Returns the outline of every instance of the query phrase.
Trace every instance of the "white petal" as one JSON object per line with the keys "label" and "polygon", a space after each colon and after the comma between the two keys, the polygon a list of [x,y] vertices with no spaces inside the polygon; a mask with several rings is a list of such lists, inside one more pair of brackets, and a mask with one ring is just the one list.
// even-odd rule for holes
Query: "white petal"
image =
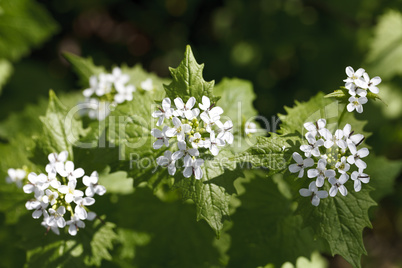
{"label": "white petal", "polygon": [[307,158],[303,161],[304,167],[310,167],[314,165],[314,160],[310,158]]}
{"label": "white petal", "polygon": [[291,173],[295,173],[300,171],[301,169],[301,167],[296,164],[292,164],[290,165],[289,166],[289,170]]}
{"label": "white petal", "polygon": [[318,196],[314,195],[311,201],[312,205],[317,206],[318,206],[320,202],[320,198]]}
{"label": "white petal", "polygon": [[191,176],[193,172],[193,168],[191,167],[186,167],[183,172],[184,177],[188,178],[191,177]]}
{"label": "white petal", "polygon": [[338,187],[334,186],[332,186],[329,191],[329,195],[332,197],[336,196],[336,195],[338,191]]}
{"label": "white petal", "polygon": [[179,98],[174,99],[174,102],[177,109],[184,109],[184,103],[182,99],[178,97]]}
{"label": "white petal", "polygon": [[83,199],[83,204],[86,206],[90,206],[94,204],[95,203],[95,199],[91,197],[86,197],[84,198]]}
{"label": "white petal", "polygon": [[360,149],[357,153],[361,159],[362,158],[363,158],[367,156],[368,154],[369,156],[369,150],[367,148],[364,148]]}
{"label": "white petal", "polygon": [[327,198],[328,196],[328,192],[323,190],[319,191],[318,190],[316,194],[319,198],[323,199],[321,198]]}
{"label": "white petal", "polygon": [[186,103],[186,109],[192,109],[195,104],[196,100],[194,97],[191,97],[191,99],[190,97]]}
{"label": "white petal", "polygon": [[339,188],[339,192],[344,196],[348,195],[347,194],[347,188],[343,185],[342,184]]}
{"label": "white petal", "polygon": [[195,178],[199,180],[200,179],[202,178],[203,174],[202,169],[200,167],[196,167],[198,168],[195,168],[194,172],[195,176]]}
{"label": "white petal", "polygon": [[304,197],[306,197],[311,196],[312,192],[307,189],[303,188],[299,190],[300,195]]}
{"label": "white petal", "polygon": [[162,139],[157,139],[153,144],[153,148],[156,149],[160,149],[164,144],[164,140]]}
{"label": "white petal", "polygon": [[349,76],[347,77],[352,77],[354,75],[354,71],[352,67],[348,66],[347,68],[346,66],[346,74]]}
{"label": "white petal", "polygon": [[367,168],[367,164],[362,160],[361,159],[357,159],[355,163],[357,167],[363,169]]}
{"label": "white petal", "polygon": [[299,153],[295,152],[294,151],[293,156],[292,154],[294,160],[299,164],[303,164],[303,159]]}
{"label": "white petal", "polygon": [[75,236],[77,233],[77,229],[75,225],[73,224],[72,223],[69,227],[69,234],[73,236]]}
{"label": "white petal", "polygon": [[80,177],[84,176],[85,172],[82,168],[79,168],[73,171],[73,176],[76,178],[82,178]]}
{"label": "white petal", "polygon": [[310,169],[307,174],[308,178],[314,178],[318,176],[319,175],[319,171],[316,169]]}
{"label": "white petal", "polygon": [[355,180],[354,183],[354,188],[355,192],[359,192],[361,189],[361,184],[360,180]]}
{"label": "white petal", "polygon": [[322,176],[318,176],[316,182],[316,186],[318,187],[322,187],[324,184],[325,178]]}

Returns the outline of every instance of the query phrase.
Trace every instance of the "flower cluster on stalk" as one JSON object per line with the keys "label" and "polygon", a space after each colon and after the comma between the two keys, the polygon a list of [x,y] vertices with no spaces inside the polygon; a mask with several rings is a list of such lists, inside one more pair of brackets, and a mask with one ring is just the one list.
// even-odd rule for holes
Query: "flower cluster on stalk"
{"label": "flower cluster on stalk", "polygon": [[370,78],[363,68],[359,68],[356,73],[352,67],[348,66],[346,69],[346,73],[348,77],[344,80],[345,84],[345,88],[348,89],[350,96],[348,100],[350,102],[347,106],[347,111],[351,112],[355,110],[359,113],[363,113],[363,104],[367,103],[368,100],[366,96],[369,91],[375,94],[379,94],[379,88],[377,87],[381,82],[381,78],[377,76],[371,79]]}
{"label": "flower cluster on stalk", "polygon": [[[112,71],[112,73],[102,73],[98,75],[92,75],[89,81],[90,87],[84,90],[83,94],[87,101],[85,102],[89,104],[89,108],[87,111],[87,115],[92,119],[103,120],[110,114],[110,105],[116,105],[133,100],[133,94],[136,90],[135,86],[129,83],[130,79],[130,75],[122,73],[121,68],[115,67]],[[142,82],[141,83],[141,90],[148,91],[152,90],[154,87],[151,79],[149,78]]]}
{"label": "flower cluster on stalk", "polygon": [[[362,134],[358,134],[353,131],[351,124],[346,124],[343,129],[338,129],[333,133],[326,128],[326,119],[319,119],[318,121],[305,123],[304,127],[309,131],[305,134],[308,144],[300,146],[300,150],[304,153],[305,159],[297,152],[293,152],[293,158],[296,163],[289,166],[289,171],[293,173],[298,173],[299,178],[304,177],[304,170],[307,169],[307,177],[314,180],[309,185],[308,189],[304,188],[299,191],[300,195],[311,198],[311,202],[314,206],[318,206],[321,199],[329,196],[334,197],[339,193],[344,196],[348,195],[348,190],[345,184],[351,179],[354,183],[354,190],[357,192],[361,191],[362,183],[368,183],[370,179],[369,175],[363,173],[367,166],[363,159],[369,154],[368,148],[359,148],[365,138]],[[329,194],[325,189],[329,188]],[[326,183],[329,187],[324,187]]]}
{"label": "flower cluster on stalk", "polygon": [[[174,99],[174,106],[169,98],[165,98],[162,102],[162,106],[151,115],[155,118],[158,118],[157,126],[161,126],[162,130],[154,128],[150,133],[157,139],[153,145],[153,149],[159,149],[165,146],[171,149],[165,151],[163,156],[157,157],[157,164],[163,167],[167,167],[170,175],[176,174],[176,164],[179,159],[183,159],[183,174],[187,179],[193,175],[196,179],[200,179],[204,176],[201,167],[205,161],[201,158],[202,154],[210,153],[214,156],[218,155],[221,148],[227,144],[232,144],[234,138],[232,132],[233,125],[232,121],[228,120],[224,123],[221,122],[221,116],[224,112],[222,108],[212,103],[208,97],[202,96],[202,104],[200,102],[196,108],[196,99],[193,97],[189,98],[185,104],[180,97]],[[167,125],[163,123],[167,121]]]}
{"label": "flower cluster on stalk", "polygon": [[[33,198],[26,202],[26,208],[33,211],[32,216],[35,220],[42,217],[42,225],[57,234],[59,234],[61,229],[68,226],[68,231],[70,235],[75,236],[79,230],[85,227],[84,220],[93,220],[97,215],[87,208],[95,203],[95,194],[102,195],[106,192],[106,188],[98,183],[98,174],[95,170],[90,176],[85,176],[85,171],[81,168],[75,168],[73,161],[67,161],[68,153],[64,151],[59,154],[53,153],[48,156],[49,164],[47,164],[45,169],[47,174],[37,174],[32,172],[25,178],[26,173],[18,172],[9,168],[9,175],[10,179],[18,174],[18,180],[27,182],[23,187],[23,191],[27,194],[33,194]],[[25,177],[21,179],[22,175]]]}

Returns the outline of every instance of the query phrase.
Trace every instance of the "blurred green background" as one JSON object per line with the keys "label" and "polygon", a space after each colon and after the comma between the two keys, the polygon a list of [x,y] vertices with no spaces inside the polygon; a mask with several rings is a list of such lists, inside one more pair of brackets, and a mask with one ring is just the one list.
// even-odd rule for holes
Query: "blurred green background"
{"label": "blurred green background", "polygon": [[[369,120],[367,130],[374,133],[367,142],[376,154],[392,159],[402,159],[402,75],[402,13],[402,1],[394,0],[351,1],[341,0],[334,1],[266,0],[253,1],[239,0],[216,1],[208,0],[159,0],[155,1],[91,0],[40,0],[41,12],[30,6],[34,1],[18,0],[12,5],[24,5],[25,14],[15,14],[21,17],[19,23],[8,23],[2,17],[0,1],[0,38],[18,39],[19,34],[28,39],[19,41],[28,43],[37,37],[25,33],[35,32],[34,26],[27,18],[31,16],[32,21],[43,21],[37,26],[49,35],[37,38],[47,42],[32,42],[33,51],[26,50],[16,57],[0,43],[0,61],[3,57],[12,64],[12,71],[4,84],[0,98],[0,120],[6,119],[10,114],[20,111],[28,104],[34,104],[47,97],[49,88],[61,92],[81,90],[69,65],[61,54],[66,51],[87,57],[92,56],[96,64],[108,66],[141,63],[145,69],[164,77],[168,77],[168,66],[176,67],[182,58],[186,43],[190,44],[197,59],[205,64],[204,79],[218,82],[224,77],[237,77],[251,81],[258,97],[254,104],[260,114],[270,119],[278,113],[284,113],[283,105],[292,106],[295,99],[303,102],[320,91],[329,93],[343,85],[346,66],[366,68],[371,77],[378,75],[384,79],[380,87],[380,94],[387,106],[378,101],[367,104],[362,119]],[[401,264],[402,239],[402,180],[399,176],[394,194],[381,201],[381,207],[373,209],[373,230],[365,231],[365,242],[369,255],[362,263],[371,263],[371,267],[394,267]],[[331,266],[336,267],[347,267],[340,258],[331,258]]]}

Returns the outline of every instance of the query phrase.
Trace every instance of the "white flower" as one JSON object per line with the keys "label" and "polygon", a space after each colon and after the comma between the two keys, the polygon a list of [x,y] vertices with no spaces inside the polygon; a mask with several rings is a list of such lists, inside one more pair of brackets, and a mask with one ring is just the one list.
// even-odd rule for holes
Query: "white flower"
{"label": "white flower", "polygon": [[[49,230],[49,229],[53,231],[56,235],[60,235],[59,226],[58,228],[57,223],[56,221],[52,221],[48,223],[49,222],[45,219],[44,219],[41,224],[43,226]],[[47,218],[48,219],[51,217]]]}
{"label": "white flower", "polygon": [[304,173],[304,168],[313,166],[314,164],[314,163],[313,159],[309,158],[303,159],[299,153],[295,152],[292,155],[297,164],[293,164],[289,165],[289,170],[291,173],[295,173],[299,172],[298,177],[301,178],[303,177]]}
{"label": "white flower", "polygon": [[205,145],[208,146],[209,149],[213,156],[214,154],[214,156],[218,155],[219,151],[218,145],[220,147],[221,147],[225,145],[225,143],[222,139],[218,138],[215,138],[215,133],[212,131],[211,131],[209,140],[207,140],[205,141]]}
{"label": "white flower", "polygon": [[86,210],[85,206],[89,206],[94,204],[95,203],[95,199],[91,197],[86,197],[84,198],[80,196],[79,196],[75,198],[74,202],[77,204],[74,211],[75,211],[75,215],[77,215],[79,219],[84,220],[86,219],[88,214]]}
{"label": "white flower", "polygon": [[198,108],[192,109],[194,107],[196,100],[194,97],[189,98],[185,105],[183,101],[179,96],[178,98],[174,99],[174,102],[176,106],[177,110],[174,111],[174,115],[177,116],[179,116],[187,118],[189,120],[191,120],[199,115],[200,112]]}
{"label": "white flower", "polygon": [[76,235],[79,228],[85,228],[85,223],[79,219],[77,215],[75,215],[71,217],[71,220],[67,221],[67,223],[65,224],[69,225],[69,230],[68,230],[70,235],[74,236]]}
{"label": "white flower", "polygon": [[114,97],[114,101],[119,104],[124,102],[127,101],[132,101],[133,99],[133,92],[137,91],[136,90],[136,88],[132,85],[126,85],[128,86],[124,86],[116,87],[117,94]]}
{"label": "white flower", "polygon": [[228,120],[223,124],[219,121],[216,122],[217,126],[219,127],[218,134],[217,138],[227,142],[228,144],[232,144],[234,140],[234,137],[232,133],[231,132],[233,128],[233,124],[231,120]]}
{"label": "white flower", "polygon": [[328,171],[326,168],[327,163],[325,159],[320,159],[317,164],[317,168],[308,170],[307,175],[309,178],[313,178],[317,177],[316,184],[317,187],[322,187],[326,178],[330,178],[335,177],[336,174],[335,171],[330,169]]}
{"label": "white flower", "polygon": [[184,156],[188,155],[193,156],[197,156],[199,155],[199,151],[197,149],[193,148],[187,148],[187,145],[185,141],[179,141],[178,144],[179,151],[177,151],[174,153],[173,154],[172,159],[177,160],[183,157]]}
{"label": "white flower", "polygon": [[172,107],[171,109],[171,101],[169,98],[165,98],[162,102],[162,108],[158,108],[160,109],[152,113],[152,117],[157,118],[159,118],[157,124],[155,125],[159,126],[163,123],[165,118],[169,118],[173,115],[174,111]]}
{"label": "white flower", "polygon": [[166,136],[166,133],[168,129],[168,126],[164,126],[161,132],[159,129],[155,129],[155,128],[151,130],[151,135],[158,139],[153,143],[153,148],[156,149],[160,149],[164,144],[167,148],[169,145],[169,137]]}
{"label": "white flower", "polygon": [[258,132],[257,131],[257,125],[253,122],[246,122],[245,125],[245,127],[244,131],[246,135],[250,134]]}
{"label": "white flower", "polygon": [[22,181],[26,176],[26,172],[22,169],[15,169],[11,168],[7,170],[8,176],[6,179],[7,183],[15,183],[20,189],[22,186]]}
{"label": "white flower", "polygon": [[332,134],[328,129],[324,128],[319,131],[320,135],[325,138],[324,146],[328,149],[330,148],[336,143],[339,148],[345,149],[347,148],[347,144],[346,144],[345,140],[343,140],[344,135],[343,131],[339,129],[337,130],[336,131],[334,135],[332,135]]}
{"label": "white flower", "polygon": [[333,177],[328,180],[332,185],[331,189],[330,187],[329,195],[332,197],[336,196],[336,195],[338,191],[344,196],[348,195],[347,194],[347,189],[344,185],[349,178],[349,177],[350,176],[345,173],[340,176],[339,180]]}
{"label": "white flower", "polygon": [[74,189],[76,188],[76,180],[70,180],[67,186],[65,185],[60,186],[58,190],[60,193],[65,194],[65,200],[67,203],[71,203],[72,201],[78,197],[82,197],[84,194],[82,191]]}
{"label": "white flower", "polygon": [[355,84],[361,88],[362,88],[370,90],[371,92],[377,94],[379,93],[379,88],[376,86],[381,83],[381,78],[377,76],[373,78],[372,77],[371,81],[367,73],[364,73],[363,75],[363,79],[360,79],[356,80]]}
{"label": "white flower", "polygon": [[[352,83],[347,83],[345,87],[348,89],[348,93],[353,96],[360,95],[358,96],[365,97],[367,95],[367,91],[361,88],[356,86],[356,84]],[[360,79],[359,79],[355,81],[360,81]]]}
{"label": "white flower", "polygon": [[101,73],[98,77],[98,83],[96,87],[95,94],[99,97],[111,92],[113,80],[114,80],[113,76],[114,75]]}
{"label": "white flower", "polygon": [[354,182],[354,188],[356,192],[359,192],[361,189],[361,183],[368,183],[370,179],[370,178],[367,174],[363,173],[363,169],[359,169],[359,171],[355,171],[351,174],[351,178]]}
{"label": "white flower", "polygon": [[40,202],[40,205],[36,207],[34,212],[32,213],[32,217],[35,219],[37,219],[41,217],[43,215],[45,220],[49,217],[48,212],[46,210],[49,204],[48,203]]}
{"label": "white flower", "polygon": [[35,195],[41,195],[41,191],[42,193],[49,185],[47,182],[47,177],[45,174],[41,174],[37,175],[36,173],[31,172],[28,176],[29,183],[23,186],[23,191],[28,194],[34,192],[35,192]]}
{"label": "white flower", "polygon": [[167,167],[168,169],[169,174],[173,176],[175,174],[176,170],[175,161],[178,159],[173,159],[172,156],[172,152],[171,152],[168,150],[164,152],[164,156],[161,156],[156,159],[157,164],[164,167]]}
{"label": "white flower", "polygon": [[317,206],[319,205],[320,201],[320,199],[328,197],[328,192],[323,190],[319,191],[318,190],[317,186],[316,186],[314,181],[309,184],[309,188],[307,189],[303,188],[299,190],[300,195],[304,197],[311,197],[311,201],[312,205]]}
{"label": "white flower", "polygon": [[304,127],[315,137],[320,130],[325,128],[326,124],[326,120],[324,119],[320,119],[315,122],[308,122],[304,123]]}
{"label": "white flower", "polygon": [[197,132],[198,133],[196,133],[192,136],[190,138],[190,140],[189,140],[193,148],[205,147],[205,142],[202,138],[201,134]]}
{"label": "white flower", "polygon": [[56,210],[52,208],[49,208],[49,211],[50,217],[48,217],[45,221],[48,226],[51,226],[55,224],[60,228],[64,228],[66,226],[66,222],[64,218],[64,214],[66,213],[66,210],[64,206],[61,206]]}
{"label": "white flower", "polygon": [[56,203],[58,196],[58,192],[56,191],[51,191],[50,189],[46,189],[45,194],[47,194],[43,196],[42,201],[45,203],[50,203],[51,207],[52,206]]}
{"label": "white flower", "polygon": [[145,81],[141,82],[141,88],[146,91],[150,91],[150,90],[154,89],[153,82],[151,78],[146,79]]}
{"label": "white flower", "polygon": [[92,172],[91,176],[84,176],[83,179],[83,184],[88,187],[87,188],[85,192],[85,195],[89,197],[93,197],[96,193],[97,194],[101,196],[106,193],[106,188],[103,186],[98,184],[99,175],[98,175],[97,171],[93,171],[95,172]]}
{"label": "white flower", "polygon": [[320,156],[320,154],[319,147],[323,145],[324,145],[324,141],[322,139],[316,140],[315,135],[314,136],[311,132],[307,132],[305,136],[309,144],[307,145],[302,145],[300,146],[300,150],[304,152],[306,157],[311,157],[311,155],[315,156],[316,157]]}
{"label": "white flower", "polygon": [[337,168],[338,172],[342,174],[345,174],[348,170],[349,172],[350,166],[346,161],[347,160],[345,156],[343,156],[340,161],[335,164],[335,168]]}
{"label": "white flower", "polygon": [[189,124],[182,124],[182,123],[177,117],[173,117],[172,121],[174,125],[174,127],[173,128],[169,128],[166,132],[166,136],[169,137],[173,137],[177,135],[178,142],[179,141],[184,141],[185,139],[185,135],[190,132],[192,128],[191,127]]}
{"label": "white flower", "polygon": [[50,168],[56,171],[55,169],[55,165],[58,163],[63,163],[66,161],[67,161],[68,156],[68,152],[66,151],[62,151],[62,152],[58,154],[56,153],[52,153],[48,155],[49,164],[46,166],[46,170],[50,169]]}
{"label": "white flower", "polygon": [[130,76],[126,74],[125,73],[124,75],[119,67],[115,67],[112,71],[112,74],[110,78],[110,81],[112,81],[117,91],[124,91],[125,87],[126,87],[125,84],[129,82],[130,78]]}
{"label": "white flower", "polygon": [[368,166],[367,165],[361,158],[363,158],[369,155],[369,151],[367,148],[363,148],[357,151],[356,147],[354,144],[350,143],[351,144],[348,144],[349,149],[352,155],[350,155],[347,159],[348,163],[351,164],[355,164],[358,168],[363,169],[364,169]]}
{"label": "white flower", "polygon": [[354,70],[352,67],[348,66],[347,68],[346,66],[346,73],[348,77],[348,78],[342,81],[346,82],[346,85],[348,85],[348,83],[355,83],[355,81],[361,77],[365,71],[363,68],[359,68],[355,73]]}
{"label": "white flower", "polygon": [[354,134],[354,131],[351,131],[351,126],[350,124],[346,124],[344,128],[343,127],[343,132],[346,139],[347,144],[352,143],[356,145],[356,146],[359,144],[364,140],[364,136],[361,134]]}
{"label": "white flower", "polygon": [[213,131],[212,128],[215,124],[221,124],[219,120],[220,118],[220,116],[211,116],[205,112],[201,113],[200,117],[204,122],[205,127],[208,133]]}
{"label": "white flower", "polygon": [[204,161],[203,159],[198,159],[190,157],[192,156],[187,155],[184,159],[184,165],[183,165],[185,168],[183,172],[184,177],[188,178],[194,174],[196,179],[198,179],[198,180],[202,178],[203,174],[201,167],[203,165]]}
{"label": "white flower", "polygon": [[63,177],[67,177],[69,181],[74,180],[78,179],[76,178],[81,178],[85,173],[83,169],[81,168],[75,169],[74,164],[72,161],[68,161],[64,164],[65,163],[60,163],[56,164],[56,169],[59,174]]}
{"label": "white flower", "polygon": [[358,113],[362,113],[363,111],[363,104],[367,103],[368,99],[365,97],[354,98],[353,96],[348,99],[350,103],[347,106],[348,113],[349,112],[351,112],[356,109],[356,110]]}

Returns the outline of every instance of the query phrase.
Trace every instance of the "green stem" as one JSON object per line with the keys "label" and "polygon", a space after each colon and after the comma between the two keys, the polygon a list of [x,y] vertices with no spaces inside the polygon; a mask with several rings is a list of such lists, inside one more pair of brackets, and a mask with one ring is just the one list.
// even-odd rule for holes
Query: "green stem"
{"label": "green stem", "polygon": [[338,123],[338,129],[340,125],[340,123],[341,123],[344,116],[347,111],[347,104],[345,104],[345,106],[338,120],[337,125]]}

